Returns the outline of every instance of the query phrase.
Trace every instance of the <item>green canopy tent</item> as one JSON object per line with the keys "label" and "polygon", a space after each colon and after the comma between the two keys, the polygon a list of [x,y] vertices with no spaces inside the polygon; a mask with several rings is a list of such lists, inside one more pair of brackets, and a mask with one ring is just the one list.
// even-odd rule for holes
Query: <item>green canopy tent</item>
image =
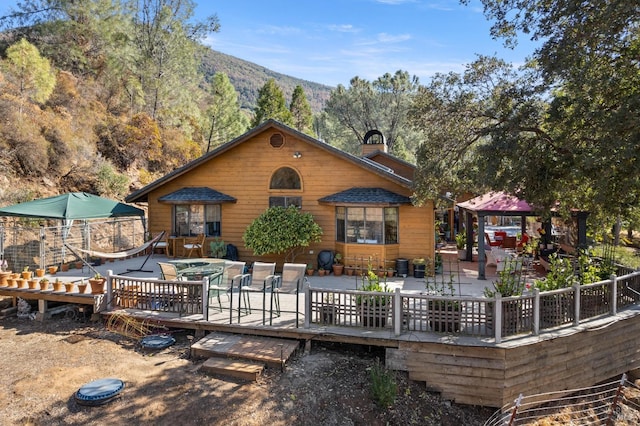
{"label": "green canopy tent", "polygon": [[144,211],[136,207],[84,192],[75,192],[31,201],[0,208],[0,216],[25,217],[52,219],[67,221],[78,219],[91,219],[133,216],[139,216],[144,217]]}
{"label": "green canopy tent", "polygon": [[[145,213],[142,209],[116,201],[85,192],[73,192],[26,202],[0,208],[0,216],[10,217],[37,218],[62,221],[62,233],[63,247],[74,220],[84,220],[121,217],[140,216],[146,233]],[[0,241],[0,255],[4,256],[4,242],[2,237]]]}

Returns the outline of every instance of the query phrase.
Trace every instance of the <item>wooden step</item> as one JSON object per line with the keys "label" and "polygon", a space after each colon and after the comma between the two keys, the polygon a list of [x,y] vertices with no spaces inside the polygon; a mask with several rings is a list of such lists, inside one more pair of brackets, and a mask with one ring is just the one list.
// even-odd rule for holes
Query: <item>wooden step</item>
{"label": "wooden step", "polygon": [[210,374],[219,375],[223,375],[250,381],[256,381],[264,369],[264,365],[256,363],[242,361],[235,359],[212,357],[205,361],[200,368],[200,371]]}
{"label": "wooden step", "polygon": [[225,357],[262,363],[272,368],[282,368],[286,362],[299,346],[299,342],[295,340],[282,339],[258,336],[240,335],[221,333],[211,333],[192,345],[191,350],[191,356],[195,358]]}

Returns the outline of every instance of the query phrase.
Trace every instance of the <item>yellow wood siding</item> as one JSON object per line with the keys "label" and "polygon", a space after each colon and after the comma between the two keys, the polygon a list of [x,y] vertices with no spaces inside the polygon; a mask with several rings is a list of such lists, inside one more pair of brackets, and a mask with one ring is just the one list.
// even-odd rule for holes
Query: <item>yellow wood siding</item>
{"label": "yellow wood siding", "polygon": [[[280,148],[270,147],[269,140],[275,129],[267,130],[198,166],[149,193],[149,227],[152,232],[171,229],[171,205],[157,202],[157,198],[185,187],[208,187],[237,198],[237,203],[222,203],[222,240],[238,246],[240,259],[251,261],[258,259],[244,246],[242,236],[247,226],[269,206],[269,196],[302,196],[302,210],[312,213],[324,232],[323,241],[310,246],[305,254],[295,259],[300,263],[316,262],[317,253],[324,249],[335,250],[335,206],[319,204],[317,200],[328,195],[354,187],[380,187],[407,196],[412,196],[411,190],[379,176],[342,158],[285,133],[285,144]],[[404,206],[400,208],[399,244],[394,250],[394,255],[403,257],[432,256],[434,244],[432,204],[422,207]],[[268,190],[272,173],[284,166],[291,167],[299,173],[302,181],[302,190]],[[283,262],[284,255],[262,257],[263,260]],[[302,154],[301,158],[294,158],[293,153],[297,151]],[[315,252],[309,255],[309,249]]]}

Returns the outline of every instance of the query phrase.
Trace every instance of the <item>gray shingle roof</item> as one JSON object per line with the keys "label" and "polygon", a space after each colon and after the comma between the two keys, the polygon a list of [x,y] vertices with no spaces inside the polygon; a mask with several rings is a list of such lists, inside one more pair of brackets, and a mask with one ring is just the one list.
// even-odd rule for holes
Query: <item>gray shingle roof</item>
{"label": "gray shingle roof", "polygon": [[322,198],[318,200],[319,202],[330,203],[361,204],[411,204],[411,198],[387,190],[382,188],[361,188],[355,187]]}
{"label": "gray shingle roof", "polygon": [[236,198],[233,197],[207,187],[186,187],[169,194],[163,196],[158,199],[159,202],[180,203],[201,203],[210,204],[226,202],[237,202]]}

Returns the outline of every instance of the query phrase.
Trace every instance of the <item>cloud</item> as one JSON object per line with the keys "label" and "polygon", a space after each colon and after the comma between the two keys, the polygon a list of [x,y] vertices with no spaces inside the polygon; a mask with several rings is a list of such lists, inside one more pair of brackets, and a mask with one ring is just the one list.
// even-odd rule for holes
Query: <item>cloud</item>
{"label": "cloud", "polygon": [[333,25],[329,25],[328,28],[330,31],[344,33],[357,33],[361,31],[361,30],[357,28],[350,24],[343,24],[339,25],[335,24]]}
{"label": "cloud", "polygon": [[378,42],[387,43],[396,43],[409,40],[412,38],[410,34],[403,34],[393,35],[385,33],[378,33],[377,38]]}
{"label": "cloud", "polygon": [[288,26],[276,26],[270,25],[268,26],[264,26],[256,30],[256,33],[263,34],[277,35],[284,36],[288,36],[301,34],[303,32],[300,28]]}
{"label": "cloud", "polygon": [[416,0],[375,0],[375,2],[383,4],[394,5],[400,5],[410,3],[416,3]]}

